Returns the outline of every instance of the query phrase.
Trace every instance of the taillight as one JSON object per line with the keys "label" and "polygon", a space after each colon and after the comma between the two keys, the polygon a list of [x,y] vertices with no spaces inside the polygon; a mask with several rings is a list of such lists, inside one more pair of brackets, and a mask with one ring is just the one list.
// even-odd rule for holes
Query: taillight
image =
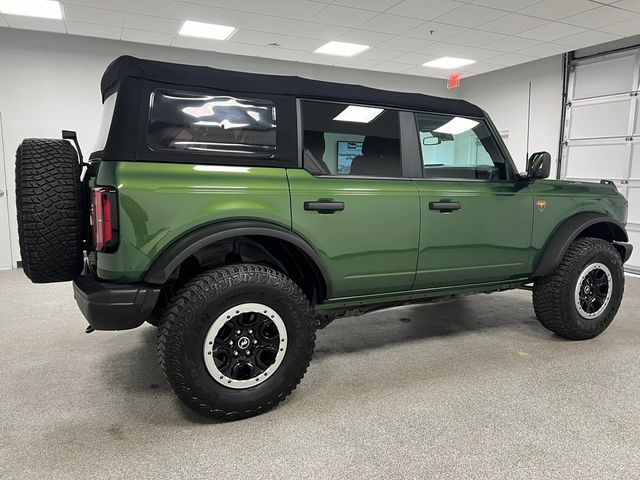
{"label": "taillight", "polygon": [[93,245],[94,250],[99,251],[105,251],[110,249],[117,244],[117,217],[116,190],[105,187],[91,188],[91,221]]}

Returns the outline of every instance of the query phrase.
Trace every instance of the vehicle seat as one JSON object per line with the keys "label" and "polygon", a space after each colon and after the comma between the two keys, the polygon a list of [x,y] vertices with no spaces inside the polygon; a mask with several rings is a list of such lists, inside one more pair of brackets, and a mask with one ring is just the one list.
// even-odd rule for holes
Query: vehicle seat
{"label": "vehicle seat", "polygon": [[304,168],[310,173],[314,175],[327,175],[332,174],[323,160],[323,156],[325,151],[325,141],[323,132],[318,131],[304,130],[304,141],[303,156]]}
{"label": "vehicle seat", "polygon": [[366,136],[363,142],[362,151],[362,155],[354,158],[351,165],[350,175],[389,177],[400,177],[402,172],[400,154],[400,144],[399,139],[395,139],[372,136]]}

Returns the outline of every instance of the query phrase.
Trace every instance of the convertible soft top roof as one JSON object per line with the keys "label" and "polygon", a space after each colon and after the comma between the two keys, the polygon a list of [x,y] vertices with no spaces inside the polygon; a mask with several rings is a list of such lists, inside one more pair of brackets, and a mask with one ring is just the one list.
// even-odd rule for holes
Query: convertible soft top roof
{"label": "convertible soft top roof", "polygon": [[413,109],[467,116],[485,117],[483,110],[467,101],[432,96],[414,93],[407,93],[383,90],[357,85],[319,81],[293,76],[259,74],[222,70],[204,66],[193,66],[141,59],[129,56],[120,56],[107,67],[101,82],[101,89],[103,101],[118,89],[124,78],[139,78],[164,83],[260,94],[275,94],[338,101],[356,102],[400,108]]}

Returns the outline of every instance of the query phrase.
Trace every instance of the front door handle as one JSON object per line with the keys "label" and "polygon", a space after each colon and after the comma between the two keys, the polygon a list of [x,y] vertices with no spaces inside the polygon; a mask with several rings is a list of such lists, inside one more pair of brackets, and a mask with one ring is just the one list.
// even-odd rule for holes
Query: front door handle
{"label": "front door handle", "polygon": [[439,200],[441,201],[429,202],[429,210],[437,210],[443,213],[450,213],[461,209],[461,203],[447,200]]}
{"label": "front door handle", "polygon": [[345,207],[344,202],[324,201],[321,200],[317,201],[304,201],[304,211],[316,211],[321,214],[332,214],[339,211],[343,211]]}

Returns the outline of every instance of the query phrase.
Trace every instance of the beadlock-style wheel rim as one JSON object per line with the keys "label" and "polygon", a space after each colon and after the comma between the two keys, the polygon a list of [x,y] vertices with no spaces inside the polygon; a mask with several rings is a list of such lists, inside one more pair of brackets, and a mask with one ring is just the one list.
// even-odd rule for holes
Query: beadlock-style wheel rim
{"label": "beadlock-style wheel rim", "polygon": [[576,284],[574,297],[575,305],[580,316],[586,319],[593,319],[599,316],[607,307],[611,299],[613,290],[613,281],[611,272],[607,266],[601,263],[595,263],[586,267],[581,274]]}
{"label": "beadlock-style wheel rim", "polygon": [[270,378],[280,365],[285,355],[287,346],[287,331],[283,321],[276,311],[265,305],[257,303],[245,303],[229,309],[216,318],[205,336],[203,350],[204,362],[208,372],[215,381],[228,388],[245,389],[259,384]]}

